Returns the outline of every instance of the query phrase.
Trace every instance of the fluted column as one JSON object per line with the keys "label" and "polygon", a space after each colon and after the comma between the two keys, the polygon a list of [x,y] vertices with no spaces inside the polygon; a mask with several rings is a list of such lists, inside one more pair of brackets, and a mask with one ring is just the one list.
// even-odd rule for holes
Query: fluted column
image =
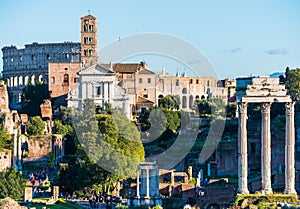
{"label": "fluted column", "polygon": [[290,102],[291,103],[286,103],[286,125],[285,146],[285,188],[284,193],[289,194],[296,194],[295,185],[295,138],[294,117],[294,103]]}
{"label": "fluted column", "polygon": [[238,174],[239,178],[238,183],[238,193],[244,194],[248,194],[249,193],[248,188],[248,183],[247,179],[248,173],[248,167],[247,146],[247,104],[248,103],[242,102],[238,104],[239,119],[238,134]]}
{"label": "fluted column", "polygon": [[271,103],[262,103],[261,108],[262,121],[261,126],[261,163],[262,183],[262,193],[265,194],[270,194],[272,193],[271,182],[271,142],[270,121],[270,111]]}
{"label": "fluted column", "polygon": [[16,128],[13,129],[14,140],[14,144],[13,159],[13,167],[17,169],[18,167],[17,168],[17,163],[18,157],[17,159],[18,155],[18,141],[17,136],[18,132]]}
{"label": "fluted column", "polygon": [[19,171],[23,170],[22,169],[22,165],[21,161],[22,155],[22,141],[20,136],[18,139],[18,153],[17,157],[18,155],[17,162],[17,166]]}
{"label": "fluted column", "polygon": [[139,183],[140,185],[139,176],[139,167],[137,170],[137,178],[136,176],[137,180],[137,198],[140,198],[140,187]]}
{"label": "fluted column", "polygon": [[150,178],[149,180],[150,176],[149,178],[149,168],[147,168],[146,171],[146,198],[149,198],[150,197],[149,192],[150,187],[149,182]]}

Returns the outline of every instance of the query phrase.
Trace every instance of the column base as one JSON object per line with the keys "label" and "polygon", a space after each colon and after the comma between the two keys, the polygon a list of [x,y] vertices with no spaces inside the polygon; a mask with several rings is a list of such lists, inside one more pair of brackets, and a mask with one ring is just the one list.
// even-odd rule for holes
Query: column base
{"label": "column base", "polygon": [[293,195],[297,195],[297,193],[295,189],[285,189],[284,192],[284,194]]}
{"label": "column base", "polygon": [[270,194],[273,194],[272,188],[268,188],[270,189],[265,189],[260,192],[264,195]]}
{"label": "column base", "polygon": [[244,189],[239,189],[237,193],[240,194],[249,194],[249,190],[246,188]]}

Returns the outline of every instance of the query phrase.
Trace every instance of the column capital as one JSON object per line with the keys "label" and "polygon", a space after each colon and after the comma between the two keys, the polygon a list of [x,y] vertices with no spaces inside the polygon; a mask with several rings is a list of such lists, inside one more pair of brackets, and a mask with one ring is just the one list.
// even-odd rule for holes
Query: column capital
{"label": "column capital", "polygon": [[241,114],[246,114],[247,112],[247,108],[248,104],[245,102],[240,102],[238,103],[239,111]]}
{"label": "column capital", "polygon": [[270,113],[270,111],[271,103],[267,102],[263,102],[261,105],[261,112],[264,113]]}
{"label": "column capital", "polygon": [[292,102],[289,102],[285,104],[286,110],[286,114],[294,114],[294,104],[296,103]]}

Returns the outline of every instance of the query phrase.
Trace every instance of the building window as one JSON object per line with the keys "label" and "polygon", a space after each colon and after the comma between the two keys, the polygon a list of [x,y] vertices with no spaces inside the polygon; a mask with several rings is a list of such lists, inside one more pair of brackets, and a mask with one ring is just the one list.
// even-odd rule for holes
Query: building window
{"label": "building window", "polygon": [[139,83],[142,83],[142,78],[139,78]]}
{"label": "building window", "polygon": [[88,44],[88,38],[86,37],[84,37],[84,44]]}
{"label": "building window", "polygon": [[152,83],[151,82],[151,78],[148,78],[148,84]]}
{"label": "building window", "polygon": [[193,79],[190,79],[190,84],[192,84],[193,83]]}
{"label": "building window", "polygon": [[69,68],[64,68],[65,71],[69,70],[67,69]]}
{"label": "building window", "polygon": [[87,56],[87,50],[84,50],[84,56]]}
{"label": "building window", "polygon": [[48,54],[46,56],[48,61],[49,59],[50,61],[50,55]]}
{"label": "building window", "polygon": [[32,55],[31,57],[33,62],[35,59],[35,55]]}
{"label": "building window", "polygon": [[88,24],[85,24],[84,27],[84,32],[88,32]]}
{"label": "building window", "polygon": [[55,77],[51,77],[51,83],[54,84],[55,82]]}
{"label": "building window", "polygon": [[177,79],[176,82],[176,86],[179,86],[179,79]]}
{"label": "building window", "polygon": [[11,62],[15,61],[14,60],[13,56],[12,58],[11,56]]}
{"label": "building window", "polygon": [[89,26],[90,32],[92,32],[94,31],[93,25],[91,25]]}
{"label": "building window", "polygon": [[210,81],[208,79],[207,84],[208,88],[210,85]]}
{"label": "building window", "polygon": [[69,85],[69,75],[68,74],[64,74],[63,81],[63,85]]}
{"label": "building window", "polygon": [[79,83],[79,78],[74,78],[74,83]]}
{"label": "building window", "polygon": [[148,98],[148,94],[144,94],[143,96],[144,98]]}
{"label": "building window", "polygon": [[93,42],[93,38],[89,38],[89,42],[92,46]]}
{"label": "building window", "polygon": [[92,56],[93,56],[93,50],[89,50],[89,55]]}
{"label": "building window", "polygon": [[197,78],[196,83],[197,84],[199,84],[199,80]]}
{"label": "building window", "polygon": [[187,89],[185,88],[182,89],[182,94],[187,94]]}
{"label": "building window", "polygon": [[23,58],[22,60],[22,56],[19,57],[20,62],[22,62]]}
{"label": "building window", "polygon": [[141,107],[140,109],[140,113],[143,114],[146,112],[147,108],[145,107]]}
{"label": "building window", "polygon": [[98,86],[97,89],[97,96],[100,96],[101,94],[101,90],[102,90],[101,86]]}

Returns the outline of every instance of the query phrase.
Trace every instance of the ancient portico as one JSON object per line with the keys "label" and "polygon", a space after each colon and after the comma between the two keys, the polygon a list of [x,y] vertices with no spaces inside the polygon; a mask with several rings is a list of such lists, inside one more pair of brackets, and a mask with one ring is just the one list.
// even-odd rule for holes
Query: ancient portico
{"label": "ancient portico", "polygon": [[239,178],[238,187],[238,193],[245,194],[249,193],[248,188],[248,183],[247,179],[248,173],[247,140],[247,107],[248,103],[261,103],[261,164],[262,186],[262,194],[268,194],[272,193],[271,180],[271,150],[270,111],[272,103],[285,103],[286,111],[286,123],[285,146],[285,188],[284,192],[287,194],[296,194],[295,187],[295,170],[294,153],[295,139],[294,116],[294,104],[288,95],[284,85],[279,85],[279,78],[262,77],[252,78],[252,84],[247,86],[246,94],[242,98],[238,104],[239,119],[238,140],[238,174]]}
{"label": "ancient portico", "polygon": [[137,178],[136,200],[133,205],[146,204],[161,204],[161,200],[159,192],[159,170],[157,165],[156,162],[142,162],[144,163],[140,163],[137,169]]}

